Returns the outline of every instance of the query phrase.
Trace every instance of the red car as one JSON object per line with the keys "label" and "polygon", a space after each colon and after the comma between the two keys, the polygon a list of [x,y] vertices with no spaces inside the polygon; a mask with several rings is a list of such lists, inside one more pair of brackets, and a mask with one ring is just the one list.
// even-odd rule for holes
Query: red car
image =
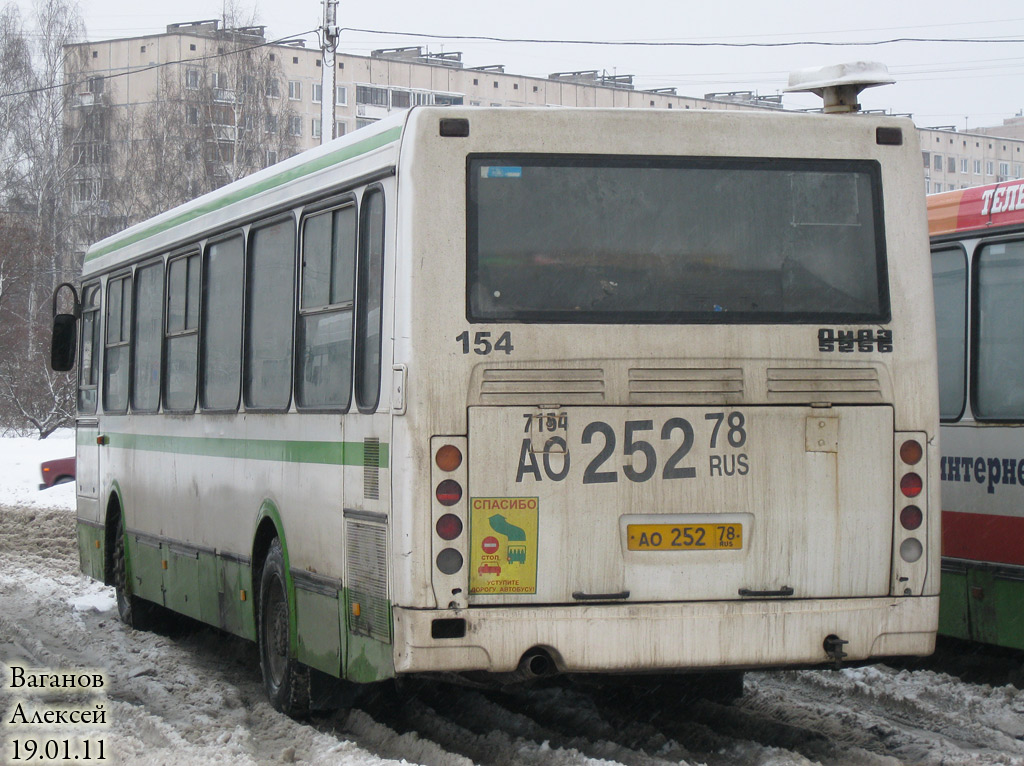
{"label": "red car", "polygon": [[48,488],[55,485],[75,480],[76,462],[75,457],[67,457],[46,461],[41,464],[41,471],[42,481],[39,486],[40,490]]}

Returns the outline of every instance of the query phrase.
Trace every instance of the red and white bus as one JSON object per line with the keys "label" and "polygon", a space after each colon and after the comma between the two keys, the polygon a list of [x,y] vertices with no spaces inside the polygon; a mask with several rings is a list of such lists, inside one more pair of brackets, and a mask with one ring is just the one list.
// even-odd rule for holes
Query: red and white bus
{"label": "red and white bus", "polygon": [[1021,617],[1024,600],[1024,181],[1017,180],[931,195],[928,204],[936,309],[940,389],[943,550],[940,632],[951,636],[1024,649],[1024,621]]}

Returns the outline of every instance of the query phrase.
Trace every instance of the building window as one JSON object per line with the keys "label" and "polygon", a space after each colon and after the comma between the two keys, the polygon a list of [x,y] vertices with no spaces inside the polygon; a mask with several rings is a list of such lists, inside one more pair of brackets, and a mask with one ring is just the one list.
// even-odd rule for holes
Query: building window
{"label": "building window", "polygon": [[943,167],[943,158],[941,154],[933,154],[933,168],[936,170],[941,171]]}
{"label": "building window", "polygon": [[990,176],[994,174],[994,165],[993,161],[986,161],[986,174]]}
{"label": "building window", "polygon": [[368,86],[357,86],[357,104],[362,104],[387,107],[389,103],[387,89]]}
{"label": "building window", "polygon": [[973,172],[980,175],[982,171],[982,161],[976,158],[973,162]]}
{"label": "building window", "polygon": [[323,88],[322,84],[318,83],[314,83],[312,86],[312,101],[315,103],[322,103]]}
{"label": "building window", "polygon": [[291,117],[289,121],[289,131],[292,136],[302,137],[302,117]]}
{"label": "building window", "polygon": [[313,118],[311,122],[311,137],[319,139],[322,134],[322,124],[320,118]]}
{"label": "building window", "polygon": [[265,118],[265,132],[270,133],[276,133],[278,130],[278,116],[274,114],[267,114]]}
{"label": "building window", "polygon": [[212,84],[215,89],[228,89],[229,87],[228,78],[224,72],[216,71],[212,73]]}
{"label": "building window", "polygon": [[999,162],[999,175],[1006,179],[1009,175],[1009,162]]}
{"label": "building window", "polygon": [[451,106],[463,105],[465,99],[461,96],[454,96],[438,94],[435,94],[434,99],[434,103],[438,105]]}
{"label": "building window", "polygon": [[428,92],[412,92],[412,102],[414,106],[428,105],[432,104],[432,94]]}
{"label": "building window", "polygon": [[335,102],[336,106],[339,105],[347,105],[347,87],[343,86],[336,86]]}
{"label": "building window", "polygon": [[970,167],[969,159],[965,158],[961,158],[961,172],[965,174],[969,172],[969,165]]}
{"label": "building window", "polygon": [[947,171],[950,173],[956,173],[956,157],[950,156],[947,163]]}
{"label": "building window", "polygon": [[187,69],[185,78],[186,84],[186,88],[191,89],[197,89],[200,87],[201,73],[198,69]]}
{"label": "building window", "polygon": [[278,154],[276,150],[267,150],[266,155],[266,167],[277,163],[278,159]]}
{"label": "building window", "polygon": [[356,130],[374,124],[378,120],[366,118],[358,117],[356,119]]}
{"label": "building window", "polygon": [[345,121],[340,120],[335,122],[334,129],[334,137],[340,137],[346,135],[347,127]]}
{"label": "building window", "polygon": [[295,57],[293,57],[292,62],[294,64],[298,64],[299,62],[299,60],[297,56]]}
{"label": "building window", "polygon": [[199,112],[198,107],[192,106],[186,106],[186,123],[190,125],[199,125]]}
{"label": "building window", "polygon": [[1014,178],[1019,180],[1022,176],[1022,164],[1014,164]]}
{"label": "building window", "polygon": [[411,95],[410,91],[396,90],[391,91],[391,106],[395,109],[406,109],[410,107]]}
{"label": "building window", "polygon": [[478,85],[479,83],[479,82],[478,78],[474,78],[473,81],[473,85]]}
{"label": "building window", "polygon": [[140,53],[146,53],[147,47],[144,45],[143,44],[140,48]]}
{"label": "building window", "polygon": [[268,98],[280,98],[280,83],[276,78],[268,77],[266,81],[266,88],[265,93]]}
{"label": "building window", "polygon": [[929,168],[931,163],[930,158],[930,152],[924,151],[922,152],[923,160],[923,165],[925,168]]}
{"label": "building window", "polygon": [[297,81],[288,81],[288,96],[289,100],[301,100],[301,82]]}

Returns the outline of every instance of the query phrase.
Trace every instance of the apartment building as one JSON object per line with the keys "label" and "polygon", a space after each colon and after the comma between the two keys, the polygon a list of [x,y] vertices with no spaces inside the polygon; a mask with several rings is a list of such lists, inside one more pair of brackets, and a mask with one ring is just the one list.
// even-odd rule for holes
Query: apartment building
{"label": "apartment building", "polygon": [[1024,177],[1024,124],[1017,117],[1000,126],[974,129],[960,132],[953,126],[919,128],[919,136],[922,153],[926,192],[932,193],[952,190]]}
{"label": "apartment building", "polygon": [[[111,169],[115,155],[133,161],[123,147],[178,135],[181,145],[178,167],[189,169],[168,179],[166,199],[155,202],[169,206],[321,143],[322,53],[299,42],[267,44],[264,27],[224,29],[218,20],[173,23],[161,34],[80,43],[67,50],[68,81],[77,83],[66,117],[76,171],[72,195],[81,212],[105,222],[93,234],[128,223],[132,214],[119,216],[111,200],[125,186]],[[332,135],[343,135],[397,111],[424,104],[460,104],[509,107],[550,106],[680,109],[782,109],[781,95],[763,97],[747,91],[684,96],[671,89],[646,90],[636,87],[631,76],[596,70],[553,73],[543,78],[507,73],[503,65],[467,66],[459,52],[434,53],[415,46],[376,50],[369,57],[340,52],[335,56],[335,116]],[[926,191],[935,192],[1024,176],[1024,122],[1023,118],[1001,126],[961,132],[950,126],[919,129]],[[158,127],[144,117],[156,106],[162,106]]]}
{"label": "apartment building", "polygon": [[[761,98],[752,93],[709,94],[707,98],[680,96],[673,89],[637,90],[630,75],[611,75],[599,70],[556,73],[542,78],[507,73],[501,64],[469,67],[464,64],[461,53],[431,53],[418,46],[374,51],[369,57],[342,53],[336,54],[335,134],[342,135],[397,110],[424,104],[460,104],[515,107],[534,106],[707,109],[782,108],[779,96]],[[266,44],[264,28],[222,29],[218,20],[170,24],[164,34],[81,43],[70,47],[70,77],[84,83],[81,104],[92,103],[97,87],[111,106],[143,105],[163,97],[168,74],[197,89],[204,74],[211,76],[225,103],[247,85],[231,80],[220,57]],[[288,126],[300,150],[319,144],[323,63],[321,53],[298,42],[266,45],[266,58],[278,83],[266,85],[266,97],[285,99],[297,119]]]}

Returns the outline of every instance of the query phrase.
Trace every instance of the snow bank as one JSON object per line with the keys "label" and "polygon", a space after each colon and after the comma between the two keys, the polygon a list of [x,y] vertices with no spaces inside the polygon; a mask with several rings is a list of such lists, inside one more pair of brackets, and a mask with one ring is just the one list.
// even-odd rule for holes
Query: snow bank
{"label": "snow bank", "polygon": [[75,429],[61,429],[42,441],[34,437],[0,437],[0,506],[17,506],[73,510],[75,506],[75,483],[69,482],[40,491],[38,487],[41,481],[40,464],[46,460],[75,456]]}

